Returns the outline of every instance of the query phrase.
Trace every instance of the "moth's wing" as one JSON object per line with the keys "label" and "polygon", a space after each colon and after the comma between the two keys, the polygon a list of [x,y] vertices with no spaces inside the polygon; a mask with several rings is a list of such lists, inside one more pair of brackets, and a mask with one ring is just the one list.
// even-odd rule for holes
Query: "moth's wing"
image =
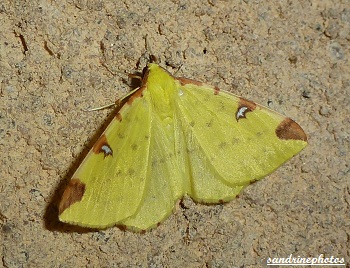
{"label": "moth's wing", "polygon": [[195,81],[179,78],[177,99],[178,109],[178,117],[181,121],[181,127],[184,131],[191,171],[190,179],[191,187],[187,192],[194,200],[203,202],[214,203],[220,201],[227,201],[235,197],[243,187],[253,181],[258,180],[277,169],[283,163],[295,155],[307,145],[307,139],[305,133],[298,124],[282,115],[269,109],[234,95]]}
{"label": "moth's wing", "polygon": [[148,167],[148,160],[150,147],[151,125],[149,103],[142,98],[132,97],[124,105],[88,154],[73,176],[64,193],[59,208],[59,219],[64,222],[92,228],[104,228],[117,224],[126,218],[132,215],[136,212],[142,201],[144,192],[146,188]]}
{"label": "moth's wing", "polygon": [[125,225],[130,229],[137,230],[145,230],[154,227],[161,222],[171,214],[178,199],[184,195],[183,183],[184,179],[184,175],[174,150],[174,144],[175,140],[174,129],[158,116],[159,115],[151,111],[151,120],[152,122],[151,129],[149,155],[147,172],[146,177],[147,182],[142,203],[136,213],[121,223]]}

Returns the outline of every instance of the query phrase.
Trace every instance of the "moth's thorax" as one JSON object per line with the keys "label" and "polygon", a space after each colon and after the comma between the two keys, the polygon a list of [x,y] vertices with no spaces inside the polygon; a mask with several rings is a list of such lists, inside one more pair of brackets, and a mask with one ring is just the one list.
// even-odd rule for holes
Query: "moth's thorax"
{"label": "moth's thorax", "polygon": [[144,93],[144,97],[151,99],[152,107],[156,114],[166,118],[173,115],[174,107],[174,103],[176,91],[177,86],[173,77],[167,72],[156,64],[148,64],[148,72],[146,76],[146,81],[143,82],[146,86],[146,89]]}

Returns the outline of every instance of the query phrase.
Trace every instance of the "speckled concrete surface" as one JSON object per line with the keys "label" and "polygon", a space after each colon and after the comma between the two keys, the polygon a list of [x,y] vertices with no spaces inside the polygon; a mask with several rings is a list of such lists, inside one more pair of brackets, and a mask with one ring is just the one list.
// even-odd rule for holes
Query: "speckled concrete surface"
{"label": "speckled concrete surface", "polygon": [[[349,235],[350,174],[349,170],[350,92],[349,42],[350,38],[350,5],[345,1],[146,1],[5,1],[0,2],[0,150],[1,154],[0,187],[1,262],[4,267],[254,267],[265,266],[267,257],[317,257],[321,254],[342,258],[350,264]],[[143,234],[134,233],[113,228],[98,232],[88,232],[68,227],[58,222],[56,206],[64,185],[102,130],[112,110],[85,113],[84,109],[109,103],[128,92],[127,74],[143,67],[149,53],[155,54],[170,72],[209,83],[262,104],[289,116],[299,123],[308,134],[310,144],[304,151],[266,178],[246,188],[237,199],[224,205],[209,206],[196,204],[186,197],[172,215],[157,228]],[[145,45],[146,35],[149,46]]]}

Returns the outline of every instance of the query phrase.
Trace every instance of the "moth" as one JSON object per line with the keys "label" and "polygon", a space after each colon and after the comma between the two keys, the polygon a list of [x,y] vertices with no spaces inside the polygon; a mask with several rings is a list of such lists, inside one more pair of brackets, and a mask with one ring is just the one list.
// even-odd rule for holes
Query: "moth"
{"label": "moth", "polygon": [[246,186],[268,175],[289,159],[299,153],[307,144],[307,137],[302,128],[291,119],[256,103],[204,83],[185,78],[174,77],[156,63],[149,63],[144,70],[141,87],[119,101],[120,108],[111,122],[73,175],[64,192],[59,207],[59,221],[79,226],[102,229],[116,225],[125,226],[132,230],[145,230],[156,226],[171,214],[177,201],[187,194],[196,202],[212,204],[230,201]]}

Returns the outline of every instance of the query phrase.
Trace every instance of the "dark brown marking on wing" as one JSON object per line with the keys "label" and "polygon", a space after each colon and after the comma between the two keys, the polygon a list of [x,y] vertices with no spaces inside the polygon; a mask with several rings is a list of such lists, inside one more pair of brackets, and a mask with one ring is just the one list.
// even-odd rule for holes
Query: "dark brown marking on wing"
{"label": "dark brown marking on wing", "polygon": [[295,122],[291,119],[289,118],[285,118],[278,126],[275,131],[278,138],[285,140],[291,140],[289,139],[296,140],[300,140],[308,142],[307,141],[307,137],[305,133],[301,127]]}
{"label": "dark brown marking on wing", "polygon": [[113,156],[113,151],[109,144],[108,145],[107,139],[104,133],[98,140],[93,147],[93,152],[97,154],[102,153],[103,153],[105,158],[106,157],[109,155]]}
{"label": "dark brown marking on wing", "polygon": [[243,118],[246,118],[246,114],[255,110],[256,108],[256,103],[253,102],[243,98],[240,98],[239,100],[239,104],[236,112],[235,115],[236,120],[238,121]]}
{"label": "dark brown marking on wing", "polygon": [[203,83],[202,82],[190,79],[181,77],[174,77],[175,79],[179,81],[182,86],[189,84],[193,84],[199,86],[203,86]]}
{"label": "dark brown marking on wing", "polygon": [[81,201],[82,198],[85,192],[85,188],[86,188],[85,184],[81,182],[79,178],[73,178],[68,184],[62,196],[61,203],[60,201],[59,208],[59,214],[60,214],[65,210],[75,203]]}
{"label": "dark brown marking on wing", "polygon": [[214,90],[214,95],[218,95],[220,93],[220,89],[217,87],[215,87]]}
{"label": "dark brown marking on wing", "polygon": [[118,112],[115,117],[117,121],[121,122],[122,120],[122,115]]}
{"label": "dark brown marking on wing", "polygon": [[137,98],[143,97],[143,92],[146,88],[147,90],[147,84],[143,84],[140,88],[127,98],[127,103],[128,105],[132,105],[133,101]]}

